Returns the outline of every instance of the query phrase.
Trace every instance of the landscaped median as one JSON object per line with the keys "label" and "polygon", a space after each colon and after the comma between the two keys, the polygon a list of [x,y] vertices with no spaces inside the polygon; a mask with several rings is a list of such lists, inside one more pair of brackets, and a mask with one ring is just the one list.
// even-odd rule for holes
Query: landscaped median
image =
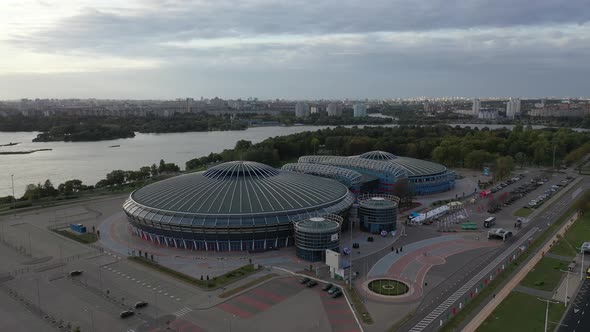
{"label": "landscaped median", "polygon": [[358,293],[354,287],[350,288],[346,286],[341,287],[344,289],[350,300],[351,304],[356,312],[360,317],[364,324],[373,324],[373,321],[369,313],[360,297]]}
{"label": "landscaped median", "polygon": [[136,256],[132,256],[127,258],[132,261],[143,265],[180,280],[207,290],[212,290],[220,288],[258,272],[260,268],[256,269],[253,264],[249,264],[228,272],[219,276],[214,277],[209,280],[201,280],[199,279],[175,270],[159,264],[158,263],[143,257]]}
{"label": "landscaped median", "polygon": [[86,244],[95,243],[98,239],[97,235],[94,233],[88,233],[78,234],[71,232],[67,230],[62,230],[58,229],[53,231],[61,235],[74,240],[81,243]]}

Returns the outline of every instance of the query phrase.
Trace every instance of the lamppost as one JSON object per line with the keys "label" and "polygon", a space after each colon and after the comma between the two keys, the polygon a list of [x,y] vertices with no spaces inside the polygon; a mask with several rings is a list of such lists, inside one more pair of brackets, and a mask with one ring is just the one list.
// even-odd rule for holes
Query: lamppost
{"label": "lamppost", "polygon": [[581,259],[580,274],[580,280],[583,280],[584,261],[584,250],[582,246],[580,248]]}
{"label": "lamppost", "polygon": [[551,303],[555,304],[559,303],[558,301],[554,301],[546,299],[536,298],[539,300],[543,302],[546,302],[546,307],[545,320],[544,331],[547,332],[548,330],[548,321],[549,303]]}
{"label": "lamppost", "polygon": [[560,269],[561,272],[567,273],[566,276],[566,287],[564,299],[564,305],[566,308],[568,303],[569,285],[569,276],[572,272],[568,270],[564,270]]}
{"label": "lamppost", "polygon": [[13,208],[14,213],[16,213],[16,201],[14,187],[14,175],[11,175],[12,191]]}

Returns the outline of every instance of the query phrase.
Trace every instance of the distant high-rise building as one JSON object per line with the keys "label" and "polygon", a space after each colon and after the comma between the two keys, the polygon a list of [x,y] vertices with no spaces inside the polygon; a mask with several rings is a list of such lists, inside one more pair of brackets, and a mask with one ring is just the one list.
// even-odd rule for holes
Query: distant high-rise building
{"label": "distant high-rise building", "polygon": [[479,116],[481,106],[481,102],[480,100],[476,98],[477,99],[473,99],[472,110],[472,114],[475,116]]}
{"label": "distant high-rise building", "polygon": [[310,111],[311,114],[314,114],[319,113],[319,107],[317,106],[311,106]]}
{"label": "distant high-rise building", "polygon": [[340,106],[335,103],[329,103],[327,107],[327,112],[328,116],[341,116],[342,114],[342,110]]}
{"label": "distant high-rise building", "polygon": [[512,98],[507,102],[506,111],[506,115],[508,119],[513,119],[521,114],[521,103],[520,99],[512,99]]}
{"label": "distant high-rise building", "polygon": [[309,116],[310,111],[309,109],[309,105],[305,102],[297,102],[295,106],[295,113],[296,117],[305,117]]}
{"label": "distant high-rise building", "polygon": [[363,117],[367,115],[367,108],[365,104],[359,103],[353,105],[353,113],[354,117]]}

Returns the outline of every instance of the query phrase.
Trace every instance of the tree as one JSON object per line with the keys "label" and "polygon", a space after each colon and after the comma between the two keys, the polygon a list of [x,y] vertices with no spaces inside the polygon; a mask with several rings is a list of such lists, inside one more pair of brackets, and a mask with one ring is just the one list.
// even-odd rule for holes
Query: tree
{"label": "tree", "polygon": [[153,164],[152,165],[150,169],[151,175],[153,177],[157,175],[158,175],[158,168],[155,163]]}
{"label": "tree", "polygon": [[314,154],[317,154],[317,148],[318,148],[320,144],[320,140],[316,137],[313,137],[311,140],[311,144],[313,148]]}
{"label": "tree", "polygon": [[162,158],[159,163],[158,172],[159,173],[161,173],[165,171],[165,162]]}
{"label": "tree", "polygon": [[526,154],[522,152],[518,152],[517,154],[516,152],[515,158],[516,162],[520,165],[521,169],[525,166],[527,162],[527,158]]}
{"label": "tree", "polygon": [[110,187],[111,186],[121,185],[125,183],[125,175],[126,175],[125,171],[119,170],[115,170],[107,174],[106,179],[106,181]]}
{"label": "tree", "polygon": [[503,179],[509,176],[511,172],[514,167],[514,163],[512,157],[508,156],[504,156],[506,157],[500,157],[496,159],[495,166],[495,170],[494,175],[496,179]]}

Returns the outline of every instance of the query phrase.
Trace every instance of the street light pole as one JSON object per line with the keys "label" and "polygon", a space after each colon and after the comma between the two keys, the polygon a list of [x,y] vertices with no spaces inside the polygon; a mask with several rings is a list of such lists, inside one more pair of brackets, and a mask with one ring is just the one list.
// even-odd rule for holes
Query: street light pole
{"label": "street light pole", "polygon": [[548,330],[548,317],[549,307],[549,303],[554,303],[552,304],[559,303],[559,302],[546,299],[536,298],[539,300],[543,302],[546,302],[546,308],[545,319],[544,332],[547,332]]}
{"label": "street light pole", "polygon": [[40,300],[40,293],[39,280],[37,277],[36,281],[37,291],[37,302],[39,314],[41,314],[42,309],[41,311]]}
{"label": "street light pole", "polygon": [[584,251],[582,247],[580,247],[581,259],[580,276],[580,280],[583,280],[583,276],[584,262]]}
{"label": "street light pole", "polygon": [[12,191],[13,209],[14,214],[16,214],[16,201],[14,187],[14,175],[11,175]]}

